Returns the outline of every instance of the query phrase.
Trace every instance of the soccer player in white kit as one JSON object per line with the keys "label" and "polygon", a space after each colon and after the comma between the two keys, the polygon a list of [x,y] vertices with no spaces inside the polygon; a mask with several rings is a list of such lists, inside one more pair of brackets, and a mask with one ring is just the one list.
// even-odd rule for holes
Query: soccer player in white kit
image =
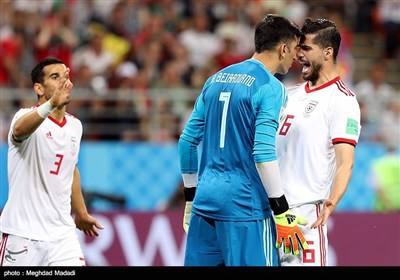
{"label": "soccer player in white kit", "polygon": [[[82,133],[82,124],[80,120],[66,112],[66,106],[70,101],[70,94],[73,86],[69,76],[70,69],[61,61],[56,58],[47,58],[39,63],[31,72],[31,76],[35,91],[38,97],[38,104],[30,108],[22,108],[17,112],[12,120],[8,138],[8,168],[9,196],[0,218],[0,231],[2,235],[0,246],[0,266],[86,266],[85,259],[76,232],[76,227],[89,236],[98,236],[98,229],[103,229],[97,220],[88,213],[81,190],[79,171],[77,165]],[[75,221],[70,214],[75,213]]]}
{"label": "soccer player in white kit", "polygon": [[358,141],[361,128],[360,123],[360,108],[354,92],[348,89],[339,76],[336,59],[340,46],[341,36],[334,22],[326,19],[306,19],[302,29],[303,34],[298,47],[297,58],[302,67],[302,77],[307,82],[288,87],[288,102],[284,112],[281,116],[276,141],[277,156],[282,177],[284,191],[291,209],[296,214],[308,218],[309,225],[302,227],[309,248],[297,256],[280,253],[281,266],[326,266],[328,262],[328,251],[327,220],[346,191],[351,177],[354,160],[354,150]]}

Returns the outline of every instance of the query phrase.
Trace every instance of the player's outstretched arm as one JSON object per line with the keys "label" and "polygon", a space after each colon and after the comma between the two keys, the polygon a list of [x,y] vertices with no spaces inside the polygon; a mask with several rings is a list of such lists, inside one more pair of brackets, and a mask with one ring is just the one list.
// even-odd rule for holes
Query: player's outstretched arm
{"label": "player's outstretched arm", "polygon": [[354,163],[354,146],[350,144],[346,143],[340,143],[334,145],[335,154],[336,158],[336,171],[334,179],[334,183],[329,198],[324,201],[322,210],[316,221],[311,225],[311,228],[316,228],[320,225],[325,225],[328,219],[343,196],[347,189],[352,174],[352,170]]}
{"label": "player's outstretched arm", "polygon": [[75,215],[75,222],[76,226],[79,230],[83,231],[85,235],[94,237],[99,235],[98,229],[103,229],[103,226],[93,217],[88,213],[81,190],[80,175],[79,171],[76,166],[74,172],[74,177],[72,186],[71,205],[72,211]]}

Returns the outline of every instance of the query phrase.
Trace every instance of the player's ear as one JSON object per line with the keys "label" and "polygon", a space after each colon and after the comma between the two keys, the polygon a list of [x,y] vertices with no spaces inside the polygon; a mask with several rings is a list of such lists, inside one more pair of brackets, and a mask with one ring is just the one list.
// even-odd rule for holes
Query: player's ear
{"label": "player's ear", "polygon": [[331,47],[327,47],[326,49],[325,47],[324,54],[324,60],[328,60],[333,54],[333,48]]}
{"label": "player's ear", "polygon": [[43,86],[39,83],[35,83],[33,89],[34,87],[35,92],[40,96],[44,95]]}
{"label": "player's ear", "polygon": [[283,44],[280,45],[278,49],[279,49],[279,58],[282,59],[284,58],[288,50],[288,46],[287,45],[283,43]]}

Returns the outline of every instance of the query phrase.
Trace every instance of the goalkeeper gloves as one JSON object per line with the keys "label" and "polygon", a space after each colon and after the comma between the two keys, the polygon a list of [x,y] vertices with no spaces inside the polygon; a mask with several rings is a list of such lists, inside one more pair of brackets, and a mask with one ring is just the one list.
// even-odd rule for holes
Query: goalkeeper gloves
{"label": "goalkeeper gloves", "polygon": [[294,255],[299,255],[299,244],[303,250],[308,248],[308,245],[303,234],[298,225],[306,225],[309,221],[305,218],[296,216],[291,210],[287,210],[287,211],[278,215],[274,215],[276,226],[277,232],[277,236],[276,247],[279,248],[283,245],[281,244],[284,243],[284,252],[287,254],[291,253]]}
{"label": "goalkeeper gloves", "polygon": [[186,233],[188,233],[189,225],[191,216],[192,206],[192,201],[187,201],[185,206],[184,213],[183,224],[183,228]]}
{"label": "goalkeeper gloves", "polygon": [[[192,202],[194,198],[196,190],[196,187],[192,187],[188,188],[189,187],[184,187],[183,190],[186,203],[185,205],[183,221],[183,228],[186,233],[188,233],[189,225],[191,217],[192,207]],[[197,174],[196,176],[196,182],[197,180]],[[186,178],[188,178],[184,176],[184,180]]]}

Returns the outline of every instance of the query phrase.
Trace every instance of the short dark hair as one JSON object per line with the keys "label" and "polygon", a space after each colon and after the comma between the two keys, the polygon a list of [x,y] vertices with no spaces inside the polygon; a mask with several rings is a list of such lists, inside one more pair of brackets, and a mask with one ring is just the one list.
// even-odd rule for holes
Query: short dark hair
{"label": "short dark hair", "polygon": [[301,32],[299,28],[295,23],[284,17],[274,14],[268,14],[259,22],[257,24],[255,28],[255,34],[254,38],[255,46],[255,50],[258,54],[266,50],[273,50],[279,43],[283,42],[288,43],[295,38],[301,36]]}
{"label": "short dark hair", "polygon": [[31,73],[31,78],[33,85],[36,83],[40,83],[41,85],[44,81],[44,77],[43,68],[49,65],[56,64],[65,64],[64,62],[57,58],[53,57],[48,57],[39,62],[32,70]]}
{"label": "short dark hair", "polygon": [[[304,36],[308,34],[316,34],[312,42],[322,48],[333,47],[333,56],[335,62],[339,51],[341,40],[341,36],[339,31],[335,22],[331,20],[322,18],[313,19],[307,18],[305,21],[303,26],[301,30]],[[306,38],[302,37],[301,42]]]}

